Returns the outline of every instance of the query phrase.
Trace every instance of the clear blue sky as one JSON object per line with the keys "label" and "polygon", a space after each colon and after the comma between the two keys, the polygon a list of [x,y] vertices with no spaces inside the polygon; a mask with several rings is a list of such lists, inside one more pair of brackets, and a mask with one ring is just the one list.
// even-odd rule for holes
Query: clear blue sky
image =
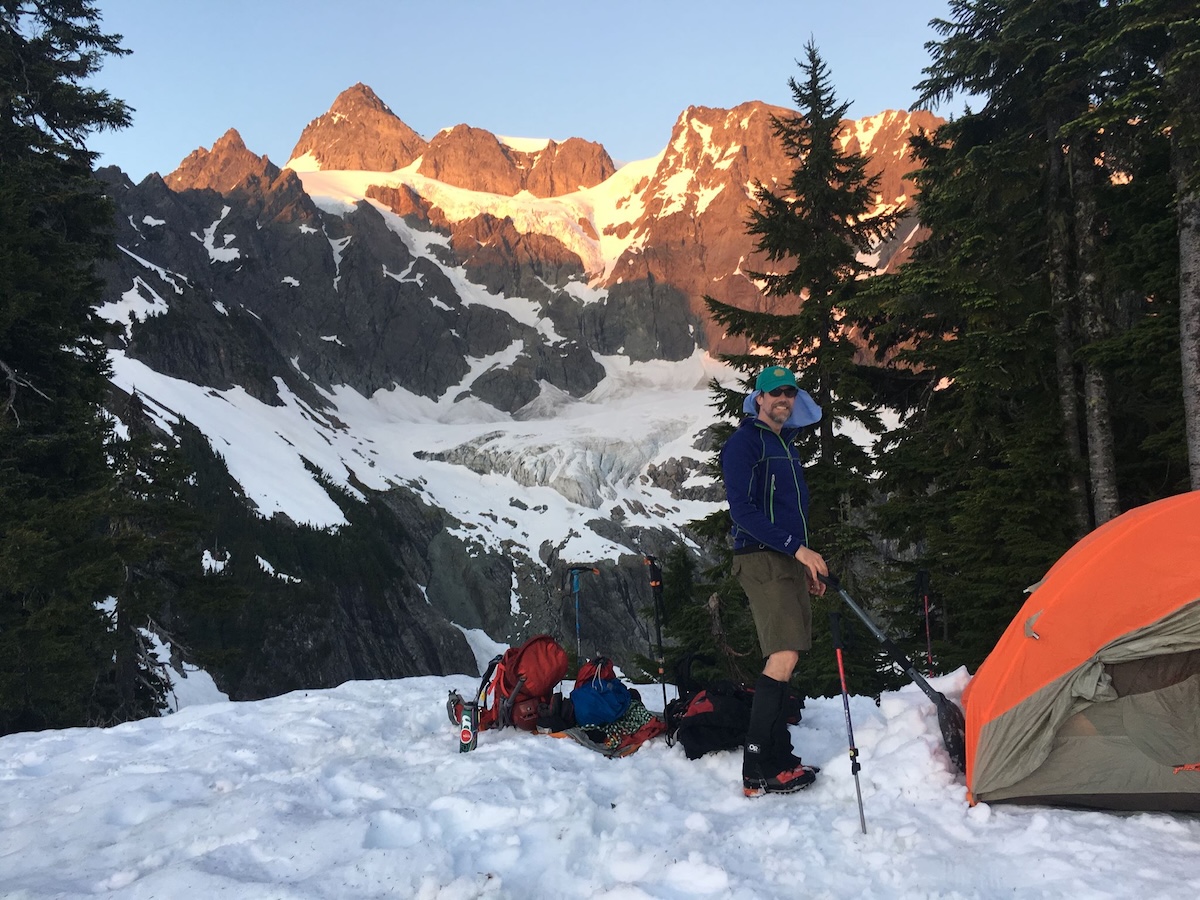
{"label": "clear blue sky", "polygon": [[122,34],[130,56],[109,60],[95,82],[134,108],[132,128],[95,137],[88,143],[102,154],[100,165],[117,164],[137,182],[151,171],[170,173],[191,150],[212,145],[230,126],[237,129],[251,150],[283,165],[307,122],[326,112],[339,92],[360,81],[370,86],[404,122],[426,137],[462,122],[504,136],[564,139],[575,136],[601,142],[618,163],[650,157],[664,149],[677,115],[689,105],[729,107],[751,99],[792,106],[786,79],[795,75],[805,42],[812,36],[830,69],[838,99],[852,102],[850,116],[859,117],[910,105],[929,56],[923,45],[936,37],[927,22],[949,14],[947,0],[605,0],[207,0],[99,0],[103,30]]}

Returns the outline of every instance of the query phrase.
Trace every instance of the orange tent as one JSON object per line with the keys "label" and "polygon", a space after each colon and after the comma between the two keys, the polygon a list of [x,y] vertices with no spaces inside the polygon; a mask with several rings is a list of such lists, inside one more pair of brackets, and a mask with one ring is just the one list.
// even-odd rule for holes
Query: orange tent
{"label": "orange tent", "polygon": [[1063,555],[1040,582],[964,691],[968,786],[972,802],[1000,800],[1123,809],[1200,809],[1200,490],[1137,507],[1096,529]]}

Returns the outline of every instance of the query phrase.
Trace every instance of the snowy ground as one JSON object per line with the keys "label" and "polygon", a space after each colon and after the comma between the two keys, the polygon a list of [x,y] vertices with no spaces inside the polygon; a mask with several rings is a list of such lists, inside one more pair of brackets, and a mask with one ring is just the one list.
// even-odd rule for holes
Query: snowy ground
{"label": "snowy ground", "polygon": [[[868,833],[860,830],[841,699],[811,700],[793,734],[799,753],[824,769],[815,787],[796,795],[746,799],[740,794],[738,754],[724,753],[689,762],[680,748],[656,739],[628,758],[611,760],[566,740],[512,731],[482,733],[477,751],[461,755],[443,705],[449,689],[471,692],[474,679],[457,676],[349,683],[332,690],[299,692],[261,702],[188,705],[173,715],[106,729],[79,729],[0,737],[0,896],[7,898],[497,898],[1013,898],[1194,898],[1200,895],[1200,817],[1162,814],[1129,815],[967,804],[962,780],[953,773],[941,747],[933,706],[915,688],[851,703]],[[963,672],[933,680],[937,688],[955,697],[968,677]],[[660,687],[641,687],[647,706],[661,707]]]}

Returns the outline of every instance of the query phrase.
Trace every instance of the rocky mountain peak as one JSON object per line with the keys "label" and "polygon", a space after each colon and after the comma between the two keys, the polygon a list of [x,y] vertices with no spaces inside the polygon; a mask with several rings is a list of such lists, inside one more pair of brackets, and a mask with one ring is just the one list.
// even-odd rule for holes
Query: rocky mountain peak
{"label": "rocky mountain peak", "polygon": [[571,138],[561,143],[549,140],[538,150],[517,149],[486,130],[461,124],[442,131],[432,139],[417,170],[419,174],[454,186],[476,191],[512,196],[524,190],[538,197],[558,196],[600,184],[615,172],[615,165],[603,145],[578,138]]}
{"label": "rocky mountain peak", "polygon": [[310,154],[323,170],[347,170],[392,171],[409,165],[426,151],[427,142],[404,122],[366,84],[358,83],[339,94],[328,112],[311,121],[304,129],[291,154],[291,160]]}
{"label": "rocky mountain peak", "polygon": [[524,188],[539,197],[548,197],[561,195],[592,187],[605,181],[615,173],[615,165],[603,145],[572,136],[561,144],[551,140],[543,151],[528,165]]}
{"label": "rocky mountain peak", "polygon": [[[729,109],[689,106],[678,118],[658,166],[642,192],[642,214],[629,228],[634,241],[605,277],[606,288],[635,283],[670,285],[687,299],[690,314],[704,324],[707,348],[717,352],[745,352],[745,341],[728,338],[721,326],[708,317],[702,298],[706,295],[747,310],[781,313],[789,299],[765,298],[749,272],[772,270],[743,228],[753,199],[752,186],[758,181],[774,190],[781,189],[794,167],[774,132],[772,120],[796,115],[795,111],[752,100]],[[865,119],[844,121],[843,146],[869,156],[868,175],[880,174],[877,209],[899,211],[911,207],[916,188],[903,176],[916,167],[909,156],[908,137],[920,128],[931,130],[941,122],[930,114],[888,111]],[[897,246],[880,248],[880,259],[903,260],[900,250],[910,236],[915,220],[897,236]]]}
{"label": "rocky mountain peak", "polygon": [[340,93],[336,98],[329,111],[331,115],[351,116],[359,112],[374,113],[381,113],[387,116],[396,116],[393,112],[372,89],[361,81]]}
{"label": "rocky mountain peak", "polygon": [[211,189],[221,193],[227,193],[248,177],[252,176],[269,183],[279,176],[281,170],[271,162],[266,155],[258,156],[247,149],[238,131],[232,127],[208,150],[202,147],[194,151],[180,163],[179,167],[163,180],[170,189],[177,192],[192,189]]}
{"label": "rocky mountain peak", "polygon": [[495,135],[487,130],[461,124],[440,132],[431,140],[417,170],[421,175],[465,189],[512,196],[522,188],[522,179],[512,159]]}

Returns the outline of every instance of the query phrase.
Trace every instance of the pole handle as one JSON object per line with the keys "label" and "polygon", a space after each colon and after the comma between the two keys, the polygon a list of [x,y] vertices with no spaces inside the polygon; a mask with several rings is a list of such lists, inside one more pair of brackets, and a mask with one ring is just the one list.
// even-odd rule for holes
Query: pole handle
{"label": "pole handle", "polygon": [[841,614],[835,611],[830,611],[830,625],[833,647],[837,650],[842,650],[843,644],[841,626]]}

